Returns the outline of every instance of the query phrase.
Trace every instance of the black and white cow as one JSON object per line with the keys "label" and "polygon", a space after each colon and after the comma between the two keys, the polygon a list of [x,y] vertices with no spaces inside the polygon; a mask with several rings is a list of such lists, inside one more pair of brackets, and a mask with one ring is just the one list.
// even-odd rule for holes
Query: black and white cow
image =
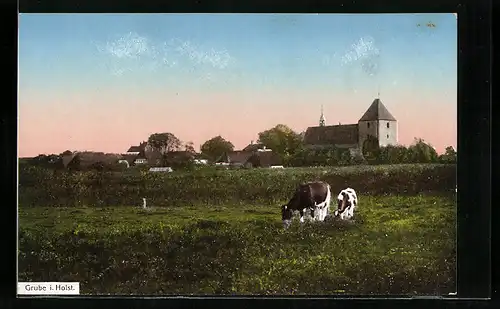
{"label": "black and white cow", "polygon": [[334,211],[334,216],[339,217],[343,220],[344,219],[350,219],[354,215],[354,211],[358,204],[357,196],[355,190],[351,188],[346,188],[340,192],[337,198],[338,202],[338,208]]}
{"label": "black and white cow", "polygon": [[308,209],[311,213],[311,217],[315,220],[324,221],[330,207],[331,195],[330,185],[325,182],[319,181],[315,181],[313,182],[303,183],[298,186],[293,196],[288,203],[282,206],[282,219],[285,227],[287,227],[291,222],[294,211],[299,211],[300,215],[300,223],[304,222],[304,214]]}

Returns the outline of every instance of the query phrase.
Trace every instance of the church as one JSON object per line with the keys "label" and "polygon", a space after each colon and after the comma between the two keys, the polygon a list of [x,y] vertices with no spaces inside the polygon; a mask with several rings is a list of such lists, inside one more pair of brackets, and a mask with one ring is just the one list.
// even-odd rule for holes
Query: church
{"label": "church", "polygon": [[323,107],[321,110],[321,114],[319,122],[319,126],[308,127],[304,134],[304,142],[306,147],[315,149],[335,146],[339,148],[345,148],[350,149],[352,155],[359,154],[363,148],[363,144],[369,136],[375,137],[378,142],[379,146],[396,145],[398,142],[398,124],[395,118],[382,103],[380,98],[376,98],[356,124],[325,125],[326,121],[323,112]]}

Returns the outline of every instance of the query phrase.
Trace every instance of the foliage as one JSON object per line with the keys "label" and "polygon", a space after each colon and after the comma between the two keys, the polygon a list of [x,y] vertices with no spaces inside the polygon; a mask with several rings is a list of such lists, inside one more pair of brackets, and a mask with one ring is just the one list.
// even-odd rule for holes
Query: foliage
{"label": "foliage", "polygon": [[190,153],[195,154],[196,152],[194,148],[194,146],[193,142],[189,141],[191,142],[184,143],[184,150]]}
{"label": "foliage", "polygon": [[300,135],[287,126],[283,124],[279,124],[272,128],[259,133],[258,135],[259,137],[258,142],[278,153],[286,163],[290,158],[292,156],[302,148],[302,139]]}
{"label": "foliage", "polygon": [[[171,206],[204,203],[215,205],[227,203],[260,203],[269,205],[288,198],[298,183],[315,179],[324,180],[330,183],[334,191],[339,191],[347,186],[353,187],[361,194],[411,194],[428,191],[439,192],[453,190],[456,185],[456,165],[440,165],[418,164],[414,165],[365,165],[335,168],[329,167],[307,168],[259,169],[219,170],[212,168],[202,168],[184,172],[165,173],[135,172],[131,168],[126,172],[76,172],[70,173],[63,171],[56,173],[50,170],[31,166],[19,168],[19,205],[30,206],[96,205],[134,205],[140,197],[145,196],[158,206]],[[99,176],[99,182],[94,181]],[[71,191],[71,194],[62,193]]]}
{"label": "foliage", "polygon": [[148,144],[152,149],[153,151],[157,151],[163,154],[170,151],[176,151],[181,149],[182,143],[175,135],[169,132],[163,133],[157,133],[151,134],[148,140]]}
{"label": "foliage", "polygon": [[259,294],[264,295],[291,294],[295,295],[370,294],[443,295],[456,290],[456,204],[452,196],[360,196],[360,203],[354,224],[348,225],[335,221],[299,226],[297,221],[286,231],[282,228],[278,206],[268,207],[251,204],[226,204],[219,206],[201,204],[175,208],[153,208],[149,213],[133,207],[73,208],[19,208],[19,281],[56,281],[81,282],[81,294],[157,294]]}
{"label": "foliage", "polygon": [[213,161],[220,157],[225,153],[230,152],[234,150],[234,146],[231,142],[226,140],[220,135],[207,140],[200,148],[201,153],[207,158]]}
{"label": "foliage", "polygon": [[64,167],[63,165],[62,158],[60,155],[52,154],[49,155],[41,154],[37,156],[28,160],[29,164],[33,166],[36,166],[45,168],[60,169]]}
{"label": "foliage", "polygon": [[436,151],[430,144],[426,143],[423,139],[419,139],[415,138],[414,144],[409,147],[410,157],[410,161],[417,163],[433,163],[438,161],[438,155]]}
{"label": "foliage", "polygon": [[362,146],[362,153],[364,157],[368,162],[369,163],[376,163],[380,155],[380,148],[379,143],[377,138],[371,135],[368,135]]}
{"label": "foliage", "polygon": [[457,162],[457,153],[453,147],[452,146],[449,146],[445,148],[445,153],[439,156],[439,162],[448,164],[452,164]]}
{"label": "foliage", "polygon": [[190,170],[194,168],[194,157],[193,153],[189,152],[170,152],[162,155],[162,166],[166,166],[170,167],[175,170]]}

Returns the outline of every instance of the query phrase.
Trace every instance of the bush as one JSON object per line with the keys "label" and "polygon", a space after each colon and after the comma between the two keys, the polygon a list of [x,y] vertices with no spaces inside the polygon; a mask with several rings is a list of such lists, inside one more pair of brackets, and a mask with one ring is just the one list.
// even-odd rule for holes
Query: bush
{"label": "bush", "polygon": [[197,203],[215,204],[256,202],[266,204],[273,204],[289,199],[299,181],[323,180],[329,182],[334,193],[348,186],[352,187],[361,194],[413,194],[426,191],[450,191],[456,187],[456,166],[436,164],[357,166],[338,168],[288,168],[283,170],[261,169],[220,170],[207,168],[185,172],[163,173],[125,173],[100,171],[76,172],[53,171],[35,167],[20,168],[19,177],[19,204],[24,206],[113,205],[136,205],[144,195],[155,205],[162,206],[187,205]]}

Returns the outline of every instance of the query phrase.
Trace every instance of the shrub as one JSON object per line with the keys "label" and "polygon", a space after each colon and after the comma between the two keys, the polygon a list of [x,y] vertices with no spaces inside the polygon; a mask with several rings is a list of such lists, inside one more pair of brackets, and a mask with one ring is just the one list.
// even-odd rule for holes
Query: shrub
{"label": "shrub", "polygon": [[161,206],[187,205],[195,203],[205,203],[212,204],[257,202],[267,204],[272,204],[288,199],[299,182],[315,180],[323,180],[330,183],[334,192],[339,191],[347,186],[353,187],[361,194],[413,194],[426,191],[450,191],[456,187],[456,165],[425,164],[417,165],[399,165],[355,166],[339,168],[289,168],[281,170],[259,169],[221,170],[207,168],[186,172],[162,173],[150,173],[146,171],[139,173],[124,173],[100,171],[78,172],[58,172],[34,167],[20,168],[19,177],[19,204],[28,206],[109,205],[136,205],[142,196],[146,196],[154,205]]}

